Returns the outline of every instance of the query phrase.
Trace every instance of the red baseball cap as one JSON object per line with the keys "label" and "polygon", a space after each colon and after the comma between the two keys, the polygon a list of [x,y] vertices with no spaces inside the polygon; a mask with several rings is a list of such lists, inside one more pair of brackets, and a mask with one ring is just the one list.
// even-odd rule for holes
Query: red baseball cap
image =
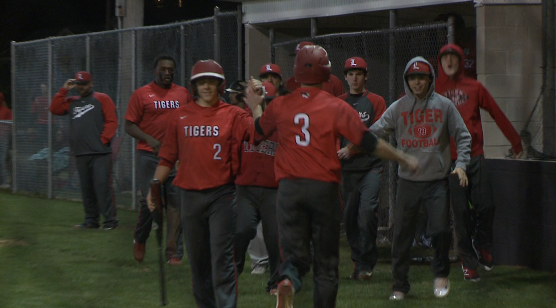
{"label": "red baseball cap", "polygon": [[344,75],[348,71],[352,69],[359,69],[363,70],[367,73],[367,64],[363,58],[357,57],[351,57],[345,61],[344,70]]}
{"label": "red baseball cap", "polygon": [[430,66],[426,63],[421,61],[417,61],[413,63],[412,63],[410,67],[407,71],[405,75],[406,76],[408,76],[414,74],[424,74],[428,75],[431,74]]}
{"label": "red baseball cap", "polygon": [[275,97],[276,97],[277,91],[275,87],[272,83],[268,82],[262,82],[262,85],[263,91],[265,94],[265,99],[271,99]]}
{"label": "red baseball cap", "polygon": [[91,74],[88,72],[84,71],[80,71],[75,74],[75,83],[80,84],[86,84],[90,82],[91,80]]}
{"label": "red baseball cap", "polygon": [[305,46],[316,45],[312,42],[307,41],[303,41],[299,43],[298,43],[295,49],[295,54],[296,54]]}
{"label": "red baseball cap", "polygon": [[280,68],[278,65],[271,63],[267,63],[262,66],[260,70],[260,77],[263,75],[270,73],[271,73],[278,75],[281,79],[282,77]]}

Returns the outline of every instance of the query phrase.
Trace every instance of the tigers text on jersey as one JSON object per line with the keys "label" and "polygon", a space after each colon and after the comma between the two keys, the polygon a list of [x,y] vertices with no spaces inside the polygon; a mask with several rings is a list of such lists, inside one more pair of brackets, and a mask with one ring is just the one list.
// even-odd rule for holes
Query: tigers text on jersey
{"label": "tigers text on jersey", "polygon": [[[164,89],[152,82],[134,91],[129,101],[125,119],[134,123],[145,133],[151,136],[162,143],[167,126],[168,118],[169,114],[174,110],[186,104],[192,100],[189,91],[183,87],[174,84],[168,89]],[[137,140],[137,150],[143,150],[152,152],[152,150],[145,141]]]}
{"label": "tigers text on jersey", "polygon": [[275,171],[277,180],[285,178],[295,179],[300,178],[311,179],[328,182],[340,182],[341,165],[337,155],[336,141],[341,134],[356,145],[360,144],[364,133],[368,130],[362,122],[357,111],[343,101],[318,88],[302,87],[288,95],[275,98],[267,108],[258,122],[265,135],[270,135],[276,130],[278,137],[278,146],[275,159]]}
{"label": "tigers text on jersey", "polygon": [[218,187],[227,184],[233,184],[235,177],[238,173],[240,156],[239,152],[243,150],[243,141],[248,140],[253,131],[253,119],[243,110],[235,106],[219,101],[214,107],[202,107],[195,103],[186,104],[179,108],[168,117],[166,135],[159,154],[162,165],[171,166],[178,160],[181,162],[173,185],[189,190],[201,190]]}

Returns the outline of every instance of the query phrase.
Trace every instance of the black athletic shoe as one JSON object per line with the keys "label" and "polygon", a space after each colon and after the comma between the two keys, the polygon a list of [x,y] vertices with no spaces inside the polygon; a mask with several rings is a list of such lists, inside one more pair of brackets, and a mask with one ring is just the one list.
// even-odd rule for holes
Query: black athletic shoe
{"label": "black athletic shoe", "polygon": [[78,229],[98,229],[99,227],[99,225],[92,224],[88,223],[81,223],[83,224],[76,225],[75,224],[73,228]]}

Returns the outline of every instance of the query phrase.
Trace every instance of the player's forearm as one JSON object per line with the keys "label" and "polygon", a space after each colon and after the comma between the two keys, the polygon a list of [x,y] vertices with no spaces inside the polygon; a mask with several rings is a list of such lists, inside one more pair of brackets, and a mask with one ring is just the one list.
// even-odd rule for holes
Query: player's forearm
{"label": "player's forearm", "polygon": [[396,149],[389,144],[385,141],[381,139],[377,139],[377,143],[375,149],[375,150],[372,154],[384,160],[390,160],[395,161],[401,164],[406,164],[407,156],[406,154]]}
{"label": "player's forearm", "polygon": [[128,120],[125,120],[125,132],[132,137],[138,140],[142,141],[147,142],[147,139],[152,136],[145,133],[134,123]]}
{"label": "player's forearm", "polygon": [[162,183],[166,180],[170,173],[171,169],[170,167],[163,165],[158,165],[157,167],[153,178],[156,179],[160,180],[161,184]]}

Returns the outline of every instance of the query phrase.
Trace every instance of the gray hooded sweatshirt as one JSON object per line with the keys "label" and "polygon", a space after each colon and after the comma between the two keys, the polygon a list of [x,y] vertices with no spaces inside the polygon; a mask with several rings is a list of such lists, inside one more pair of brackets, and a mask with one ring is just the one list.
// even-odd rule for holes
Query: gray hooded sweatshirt
{"label": "gray hooded sweatshirt", "polygon": [[403,78],[405,91],[406,95],[391,104],[380,119],[371,126],[370,130],[377,135],[384,138],[393,133],[397,142],[397,149],[417,157],[419,164],[419,171],[414,173],[400,166],[398,170],[399,177],[411,181],[430,181],[443,179],[447,177],[450,171],[451,158],[450,147],[450,137],[454,138],[457,149],[457,158],[455,165],[466,170],[466,165],[470,162],[471,137],[462,118],[454,105],[449,99],[434,92],[435,81],[434,68],[423,57],[416,57],[408,62],[404,71],[403,77],[414,62],[420,61],[428,64],[430,68],[432,79],[431,85],[425,98],[421,102],[413,95],[407,80]]}

